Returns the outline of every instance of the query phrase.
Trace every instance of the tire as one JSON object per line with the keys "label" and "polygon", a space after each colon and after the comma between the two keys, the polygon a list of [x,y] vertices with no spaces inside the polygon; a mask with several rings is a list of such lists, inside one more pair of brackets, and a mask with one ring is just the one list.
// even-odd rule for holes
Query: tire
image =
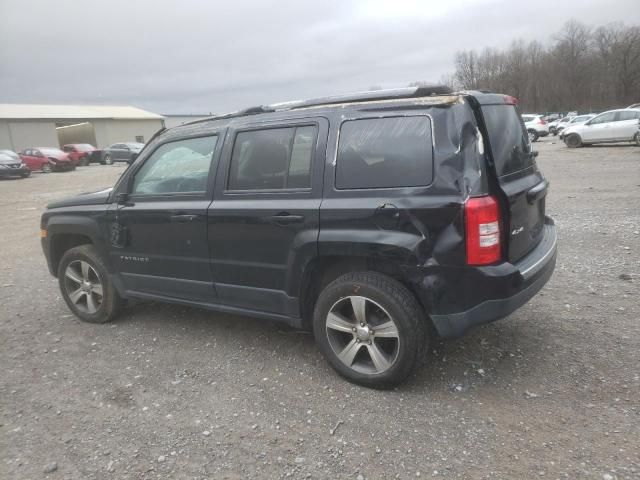
{"label": "tire", "polygon": [[69,308],[80,320],[91,323],[105,323],[114,319],[123,305],[123,301],[115,289],[109,277],[103,261],[93,245],[82,245],[69,250],[63,255],[58,268],[58,280],[62,295]]}
{"label": "tire", "polygon": [[532,143],[537,141],[539,137],[538,133],[534,130],[530,129],[529,131],[528,129],[528,137],[530,142]]}
{"label": "tire", "polygon": [[577,148],[582,146],[582,141],[579,135],[574,133],[572,133],[564,137],[564,141],[568,148]]}
{"label": "tire", "polygon": [[557,136],[558,134],[558,130],[557,132],[556,128],[550,128],[550,132],[553,136]]}
{"label": "tire", "polygon": [[31,175],[31,171],[28,171],[22,174],[21,175],[22,178],[27,178]]}
{"label": "tire", "polygon": [[[313,322],[314,337],[321,351],[332,367],[342,376],[351,382],[368,387],[383,389],[392,387],[404,381],[423,361],[429,344],[427,320],[423,311],[416,299],[402,284],[387,276],[373,272],[357,272],[343,275],[331,283],[319,294],[314,311]],[[380,328],[386,323],[383,338]],[[358,309],[362,314],[356,315]]]}
{"label": "tire", "polygon": [[104,164],[108,165],[112,165],[113,164],[113,160],[111,156],[112,155],[107,154],[104,158]]}
{"label": "tire", "polygon": [[640,146],[640,132],[637,132],[634,137],[634,141],[637,146]]}
{"label": "tire", "polygon": [[89,161],[86,157],[82,157],[84,158],[80,159],[79,166],[84,166],[82,167],[89,165]]}
{"label": "tire", "polygon": [[44,173],[50,173],[52,172],[52,168],[50,164],[49,163],[42,165],[41,171]]}

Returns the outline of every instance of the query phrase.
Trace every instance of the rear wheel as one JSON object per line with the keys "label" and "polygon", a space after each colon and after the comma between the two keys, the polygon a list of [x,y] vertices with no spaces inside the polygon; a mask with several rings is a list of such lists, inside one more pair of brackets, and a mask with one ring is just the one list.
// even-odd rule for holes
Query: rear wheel
{"label": "rear wheel", "polygon": [[113,164],[113,160],[111,156],[112,155],[107,154],[104,158],[104,164],[108,165],[112,165]]}
{"label": "rear wheel", "polygon": [[534,130],[530,129],[529,131],[528,129],[528,137],[530,142],[535,142],[537,141],[539,137],[538,133]]}
{"label": "rear wheel", "polygon": [[428,344],[426,322],[423,312],[415,298],[402,284],[387,276],[372,272],[361,272],[344,275],[327,286],[320,294],[314,312],[313,326],[315,339],[320,349],[333,368],[349,381],[372,388],[389,388],[402,382],[421,364]]}
{"label": "rear wheel", "polygon": [[577,148],[581,146],[582,146],[582,141],[579,135],[574,133],[573,133],[566,136],[565,136],[564,140],[566,145],[570,148]]}
{"label": "rear wheel", "polygon": [[47,163],[42,166],[41,171],[44,173],[51,173],[52,169],[51,165],[48,163]]}
{"label": "rear wheel", "polygon": [[27,171],[21,174],[22,179],[23,178],[26,178],[30,176],[32,171],[28,170]]}
{"label": "rear wheel", "polygon": [[58,279],[63,298],[72,312],[83,321],[91,323],[104,323],[114,319],[123,303],[109,278],[107,271],[102,259],[92,245],[82,245],[68,250],[62,257],[58,270]]}

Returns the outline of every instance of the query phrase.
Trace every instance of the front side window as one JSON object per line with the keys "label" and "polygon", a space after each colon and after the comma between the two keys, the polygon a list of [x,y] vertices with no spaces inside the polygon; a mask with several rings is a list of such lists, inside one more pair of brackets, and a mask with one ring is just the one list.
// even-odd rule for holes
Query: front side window
{"label": "front side window", "polygon": [[315,148],[318,130],[316,126],[300,126],[298,127],[274,128],[241,132],[236,135],[232,156],[228,184],[228,190],[270,190],[302,188],[311,188],[311,167],[313,155]]}
{"label": "front side window", "polygon": [[591,125],[598,124],[607,123],[615,121],[616,112],[609,112],[598,116],[594,118],[589,122]]}
{"label": "front side window", "polygon": [[217,136],[208,136],[181,140],[163,144],[154,151],[135,175],[132,193],[142,195],[158,195],[174,193],[202,193],[206,191],[208,178],[213,156],[217,142]]}
{"label": "front side window", "polygon": [[430,117],[422,116],[394,117],[352,120],[343,123],[340,130],[336,166],[336,189],[389,188],[425,186],[431,184],[433,172],[433,156]]}

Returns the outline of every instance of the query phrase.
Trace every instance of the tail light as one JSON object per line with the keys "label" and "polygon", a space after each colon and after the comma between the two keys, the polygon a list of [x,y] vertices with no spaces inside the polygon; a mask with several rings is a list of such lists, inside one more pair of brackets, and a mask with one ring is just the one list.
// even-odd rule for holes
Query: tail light
{"label": "tail light", "polygon": [[547,124],[546,123],[544,119],[540,118],[538,120],[538,124],[543,125]]}
{"label": "tail light", "polygon": [[465,204],[466,236],[466,243],[467,265],[486,265],[494,263],[500,260],[501,254],[500,211],[497,200],[492,196],[470,197]]}

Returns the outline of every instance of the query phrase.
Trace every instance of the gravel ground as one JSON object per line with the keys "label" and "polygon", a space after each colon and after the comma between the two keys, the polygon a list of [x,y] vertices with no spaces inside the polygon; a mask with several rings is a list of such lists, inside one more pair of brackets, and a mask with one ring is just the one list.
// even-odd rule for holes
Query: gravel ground
{"label": "gravel ground", "polygon": [[558,265],[550,283],[530,303],[506,319],[474,330],[463,339],[439,343],[427,366],[398,390],[383,392],[353,386],[338,377],[321,358],[311,336],[273,323],[174,306],[147,303],[132,306],[113,324],[89,326],[70,315],[44,262],[38,239],[39,215],[47,201],[112,184],[125,167],[92,165],[70,173],[33,175],[30,179],[0,181],[0,307],[0,479],[179,478],[463,478],[522,479],[526,478],[615,479],[640,478],[640,307],[640,148],[629,146],[595,147],[571,150],[547,138],[537,144],[540,165],[552,184],[547,211],[558,223],[560,242]]}

